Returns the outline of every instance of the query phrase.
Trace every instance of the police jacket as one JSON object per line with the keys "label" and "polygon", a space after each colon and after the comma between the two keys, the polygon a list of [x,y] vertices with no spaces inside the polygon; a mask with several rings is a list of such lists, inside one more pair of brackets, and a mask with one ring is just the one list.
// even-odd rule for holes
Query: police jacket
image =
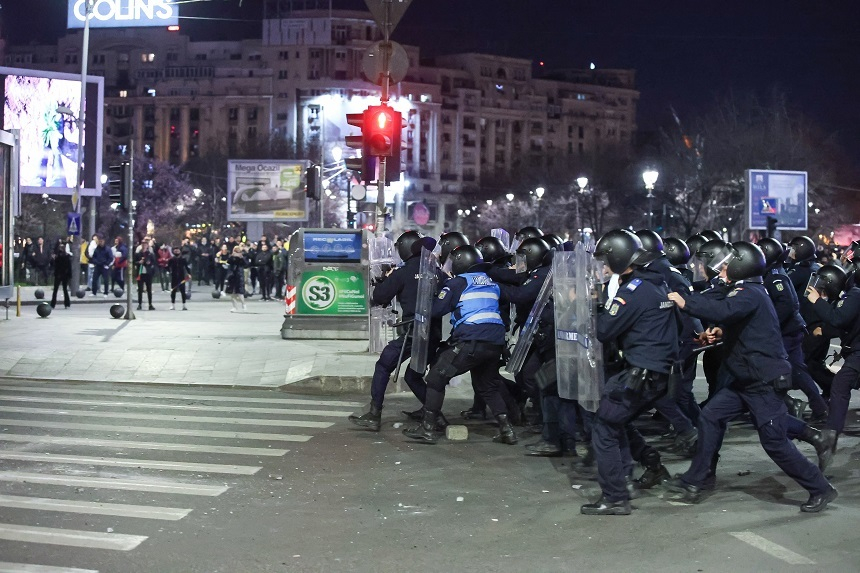
{"label": "police jacket", "polygon": [[775,309],[760,278],[734,282],[725,298],[694,293],[684,295],[686,304],[683,311],[705,320],[722,325],[724,346],[724,366],[733,377],[735,386],[742,387],[761,382],[769,382],[783,376],[790,376],[791,370],[784,347]]}
{"label": "police jacket", "polygon": [[622,277],[622,282],[616,295],[597,316],[597,337],[600,342],[607,343],[616,342],[626,361],[633,366],[643,368],[659,373],[669,373],[672,364],[678,359],[679,341],[675,306],[667,299],[668,292],[661,273],[648,268],[638,268],[630,274]]}
{"label": "police jacket", "polygon": [[371,305],[382,306],[389,305],[396,296],[403,312],[402,320],[409,320],[414,318],[418,292],[418,284],[420,268],[420,256],[412,256],[404,264],[396,269],[380,283],[375,286],[371,299]]}
{"label": "police jacket", "polygon": [[[690,282],[679,270],[672,266],[667,257],[663,255],[648,264],[646,268],[659,272],[666,283],[670,292],[687,293],[694,291]],[[697,346],[694,340],[697,334],[705,330],[698,319],[689,315],[677,313],[677,317],[680,321],[680,350],[679,359],[684,360],[689,357]]]}
{"label": "police jacket", "polygon": [[515,324],[522,327],[526,321],[548,273],[552,270],[550,265],[544,265],[528,273],[517,273],[512,269],[491,269],[488,273],[493,280],[500,284],[522,287],[518,294],[511,298],[504,297],[515,306]]}
{"label": "police jacket", "polygon": [[[511,304],[516,305],[518,322],[520,314],[519,310],[520,306],[530,305],[520,326],[524,325],[526,320],[538,298],[541,289],[552,266],[545,266],[537,269],[527,275],[519,274],[521,285],[499,284],[501,292],[501,306],[504,320],[505,307],[509,310]],[[550,296],[539,317],[535,342],[541,351],[545,351],[555,344],[555,329],[554,306],[552,298],[552,290],[550,290]]]}
{"label": "police jacket", "polygon": [[469,341],[481,341],[502,346],[505,342],[506,330],[500,314],[499,300],[500,296],[500,288],[485,272],[469,272],[457,276],[449,280],[433,303],[432,316],[435,318],[450,313],[452,328],[451,338],[454,343]]}
{"label": "police jacket", "polygon": [[812,304],[807,300],[804,293],[812,274],[818,270],[821,266],[811,260],[794,263],[786,272],[794,288],[800,304],[800,313],[806,324],[811,326],[816,322],[820,322],[812,308]]}
{"label": "police jacket", "polygon": [[805,330],[806,324],[800,314],[798,297],[788,276],[784,273],[782,268],[778,266],[766,272],[763,277],[763,283],[774,306],[780,326],[781,332],[785,335],[790,335]]}
{"label": "police jacket", "polygon": [[812,306],[814,311],[820,320],[839,329],[842,346],[842,355],[846,357],[860,348],[860,288],[852,287],[837,301],[830,302],[820,297]]}

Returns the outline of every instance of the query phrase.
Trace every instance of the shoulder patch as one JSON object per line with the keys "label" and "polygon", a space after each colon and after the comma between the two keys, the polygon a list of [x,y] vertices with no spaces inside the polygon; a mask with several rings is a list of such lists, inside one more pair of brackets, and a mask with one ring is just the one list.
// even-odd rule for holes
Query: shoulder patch
{"label": "shoulder patch", "polygon": [[448,289],[446,288],[439,293],[438,298],[438,299],[443,300],[445,299],[448,291]]}
{"label": "shoulder patch", "polygon": [[734,290],[728,294],[727,297],[733,297],[737,295],[738,294],[738,290]]}
{"label": "shoulder patch", "polygon": [[841,308],[844,304],[844,300],[840,300],[837,304],[837,308]]}
{"label": "shoulder patch", "polygon": [[616,316],[619,310],[620,306],[620,305],[614,302],[612,302],[614,303],[610,306],[608,311],[611,316]]}
{"label": "shoulder patch", "polygon": [[782,283],[783,282],[775,281],[774,284],[777,290],[779,291],[783,291],[785,287],[784,286]]}
{"label": "shoulder patch", "polygon": [[642,281],[641,279],[633,279],[631,282],[626,285],[626,289],[632,291],[634,291],[641,285]]}

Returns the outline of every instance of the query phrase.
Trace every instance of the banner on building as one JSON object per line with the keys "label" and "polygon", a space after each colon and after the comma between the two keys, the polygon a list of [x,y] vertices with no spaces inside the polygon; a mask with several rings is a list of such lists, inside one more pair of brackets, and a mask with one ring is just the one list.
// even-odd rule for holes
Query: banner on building
{"label": "banner on building", "polygon": [[308,162],[304,160],[229,160],[228,165],[228,221],[306,221],[308,217],[308,202],[305,190],[306,185],[305,174]]}
{"label": "banner on building", "polygon": [[768,216],[777,219],[777,227],[781,230],[806,230],[808,226],[808,205],[807,172],[791,171],[747,170],[747,218],[748,228],[762,230],[767,229]]}
{"label": "banner on building", "polygon": [[[164,27],[178,25],[179,11],[176,0],[94,0],[89,24],[91,28]],[[71,29],[76,28],[83,28],[86,20],[87,0],[68,0],[67,27]]]}

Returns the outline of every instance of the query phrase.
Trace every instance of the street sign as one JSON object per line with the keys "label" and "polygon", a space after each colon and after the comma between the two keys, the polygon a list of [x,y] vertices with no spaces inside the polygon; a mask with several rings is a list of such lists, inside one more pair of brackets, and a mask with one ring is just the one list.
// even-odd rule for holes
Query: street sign
{"label": "street sign", "polygon": [[391,83],[399,83],[404,79],[408,71],[409,65],[408,56],[403,46],[396,42],[377,42],[365,50],[362,62],[362,70],[369,81],[378,85],[383,85],[385,73],[385,52],[388,51],[388,62]]}
{"label": "street sign", "polygon": [[81,214],[74,212],[68,212],[67,215],[67,235],[74,236],[79,236],[81,233]]}
{"label": "street sign", "polygon": [[393,31],[404,15],[412,0],[364,0],[377,23],[383,30],[385,39],[388,39]]}

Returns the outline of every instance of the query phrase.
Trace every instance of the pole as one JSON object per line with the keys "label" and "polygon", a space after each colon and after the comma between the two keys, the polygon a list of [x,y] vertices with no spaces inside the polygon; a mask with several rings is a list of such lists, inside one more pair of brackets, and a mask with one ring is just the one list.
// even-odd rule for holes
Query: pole
{"label": "pole", "polygon": [[134,253],[134,241],[135,209],[133,201],[134,194],[133,191],[134,186],[133,182],[134,166],[134,140],[132,139],[129,145],[129,175],[126,179],[128,188],[122,191],[126,196],[128,212],[128,263],[126,269],[126,312],[124,316],[124,320],[134,320],[135,316],[132,307],[133,301],[132,288],[134,273],[133,255]]}
{"label": "pole", "polygon": [[[84,142],[85,115],[86,85],[87,77],[90,18],[95,0],[86,0],[85,20],[83,29],[81,79],[81,85],[78,115],[76,119],[78,140],[75,190],[72,197],[72,208],[75,213],[81,213],[80,200]],[[73,264],[78,265],[78,271],[72,273],[71,290],[76,293],[80,285],[80,270],[79,272],[81,250],[82,246],[81,241],[74,241]],[[91,226],[94,227],[94,212],[90,216]],[[93,210],[94,199],[89,206]],[[93,228],[90,231],[90,236],[95,233]],[[93,156],[95,156],[95,150],[92,150]],[[79,229],[82,237],[83,231]]]}
{"label": "pole", "polygon": [[[381,87],[381,102],[385,103],[389,101],[390,81],[390,58],[391,54],[390,33],[391,11],[392,6],[390,2],[385,2],[385,16],[383,24],[384,40],[382,44],[383,66],[383,75]],[[378,169],[380,174],[377,183],[378,190],[377,199],[377,216],[376,237],[383,237],[385,230],[385,198],[386,176],[387,161],[386,157],[381,157]]]}
{"label": "pole", "polygon": [[651,230],[653,229],[653,206],[652,208],[653,200],[653,195],[649,189],[648,202],[649,206],[648,221],[648,229]]}
{"label": "pole", "polygon": [[325,165],[325,106],[320,106],[321,125],[320,128],[320,170],[319,174],[320,178],[320,184],[318,200],[319,220],[319,228],[324,228],[324,195],[321,184],[324,175]]}

